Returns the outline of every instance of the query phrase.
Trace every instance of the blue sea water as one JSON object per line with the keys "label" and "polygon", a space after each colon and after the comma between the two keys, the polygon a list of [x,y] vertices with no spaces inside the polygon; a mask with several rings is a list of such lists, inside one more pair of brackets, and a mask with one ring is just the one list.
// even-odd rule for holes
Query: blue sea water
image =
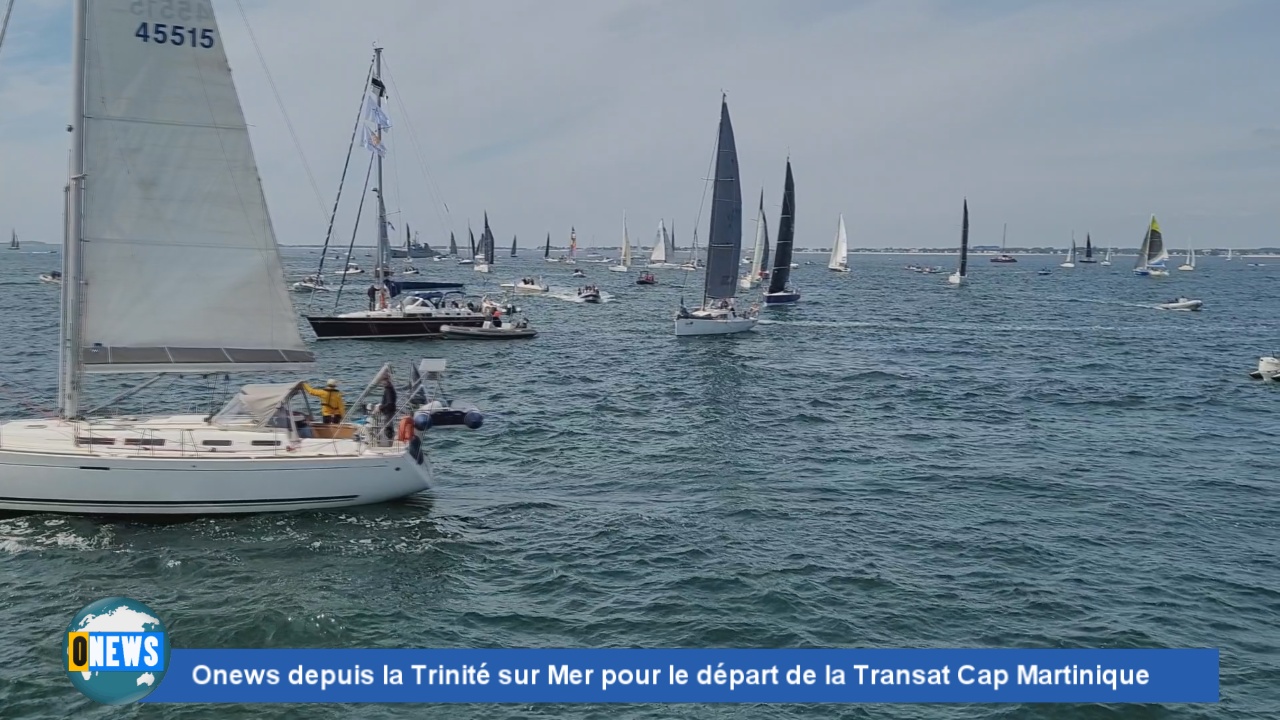
{"label": "blue sea water", "polygon": [[[440,486],[405,503],[335,512],[151,522],[35,515],[0,516],[0,715],[5,718],[118,717],[485,717],[1272,718],[1280,708],[1280,516],[1276,411],[1280,389],[1247,379],[1259,355],[1280,348],[1280,262],[1204,258],[1195,272],[1135,279],[1124,257],[1113,267],[1057,268],[1058,258],[1026,257],[1010,267],[974,261],[966,287],[901,269],[909,261],[952,264],[950,258],[853,255],[850,275],[827,273],[819,256],[802,255],[794,278],[805,298],[797,307],[767,309],[757,331],[738,337],[675,339],[670,320],[681,296],[696,301],[700,280],[668,269],[654,288],[586,263],[588,281],[572,279],[566,266],[502,258],[489,278],[450,263],[417,262],[425,277],[460,278],[473,290],[530,274],[544,274],[554,292],[520,299],[540,337],[511,343],[327,341],[314,346],[321,360],[314,376],[361,386],[385,359],[404,370],[418,357],[445,357],[450,390],[487,412],[481,431],[440,433],[429,445]],[[59,634],[80,606],[110,594],[135,597],[161,613],[179,647],[1221,647],[1222,703],[1210,706],[701,706],[276,707],[98,706],[77,695],[60,669]],[[24,253],[0,255],[0,361],[4,418],[51,406],[56,379],[57,290],[34,280],[58,258]],[[197,382],[156,391],[153,407],[215,402]],[[1206,300],[1201,313],[1162,312],[1152,305],[1180,294]],[[286,256],[291,277],[311,273],[319,256],[301,248]],[[609,293],[601,306],[572,302],[573,288],[590,281]],[[358,278],[348,306],[365,303]],[[117,390],[114,379],[95,389],[104,398]]]}

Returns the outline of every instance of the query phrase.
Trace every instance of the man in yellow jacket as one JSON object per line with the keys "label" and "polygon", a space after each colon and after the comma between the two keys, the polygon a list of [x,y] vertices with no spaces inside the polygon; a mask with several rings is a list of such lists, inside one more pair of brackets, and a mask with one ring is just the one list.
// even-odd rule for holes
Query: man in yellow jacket
{"label": "man in yellow jacket", "polygon": [[326,387],[318,389],[304,383],[304,390],[311,395],[320,398],[323,420],[324,424],[335,424],[340,422],[345,414],[345,406],[341,391],[337,388],[337,380],[331,379],[326,383]]}

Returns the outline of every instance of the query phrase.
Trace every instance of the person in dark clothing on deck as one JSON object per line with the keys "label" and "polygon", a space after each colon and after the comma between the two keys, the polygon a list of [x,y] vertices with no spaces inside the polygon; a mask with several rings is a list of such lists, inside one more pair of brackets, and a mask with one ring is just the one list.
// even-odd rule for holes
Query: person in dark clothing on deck
{"label": "person in dark clothing on deck", "polygon": [[372,311],[376,309],[377,289],[376,285],[370,285],[367,291],[367,294],[369,302],[369,310]]}
{"label": "person in dark clothing on deck", "polygon": [[393,421],[398,409],[398,399],[392,378],[388,375],[384,380],[383,395],[378,409],[383,425],[383,434],[389,445],[395,436],[395,429]]}

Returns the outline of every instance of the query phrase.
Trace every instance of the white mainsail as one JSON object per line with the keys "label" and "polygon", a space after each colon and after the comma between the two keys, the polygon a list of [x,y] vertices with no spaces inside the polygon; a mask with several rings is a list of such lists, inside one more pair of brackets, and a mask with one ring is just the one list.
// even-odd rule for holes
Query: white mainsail
{"label": "white mainsail", "polygon": [[668,247],[669,239],[665,227],[664,221],[660,220],[655,240],[650,258],[650,265],[657,265],[667,263],[669,258],[668,251]]}
{"label": "white mainsail", "polygon": [[842,213],[839,215],[839,221],[838,230],[835,241],[829,260],[828,266],[829,270],[843,271],[848,269],[848,239],[845,224]]}
{"label": "white mainsail", "polygon": [[752,256],[749,274],[740,279],[739,287],[745,290],[750,289],[760,282],[763,265],[765,247],[768,245],[768,235],[767,222],[763,205],[763,190],[762,188],[758,210],[757,225],[757,231]]}
{"label": "white mainsail", "polygon": [[246,124],[209,0],[189,2],[190,24],[182,31],[147,14],[149,5],[125,0],[97,0],[86,3],[85,80],[81,157],[83,162],[82,213],[73,242],[79,244],[77,283],[65,283],[64,290],[78,290],[79,326],[69,339],[78,339],[85,371],[144,372],[258,370],[313,361],[299,333]]}
{"label": "white mainsail", "polygon": [[609,267],[610,271],[619,272],[625,272],[629,270],[631,265],[632,259],[631,245],[627,228],[626,215],[624,210],[624,235],[619,263]]}

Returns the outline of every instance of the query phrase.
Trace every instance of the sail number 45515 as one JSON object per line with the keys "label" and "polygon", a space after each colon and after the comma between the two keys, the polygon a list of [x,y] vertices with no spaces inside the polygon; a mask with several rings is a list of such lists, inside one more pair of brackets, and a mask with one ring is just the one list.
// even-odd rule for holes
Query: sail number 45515
{"label": "sail number 45515", "polygon": [[146,42],[179,46],[189,45],[207,49],[215,46],[215,33],[213,29],[189,27],[180,25],[172,25],[164,23],[154,23],[142,22],[135,31],[135,36]]}

